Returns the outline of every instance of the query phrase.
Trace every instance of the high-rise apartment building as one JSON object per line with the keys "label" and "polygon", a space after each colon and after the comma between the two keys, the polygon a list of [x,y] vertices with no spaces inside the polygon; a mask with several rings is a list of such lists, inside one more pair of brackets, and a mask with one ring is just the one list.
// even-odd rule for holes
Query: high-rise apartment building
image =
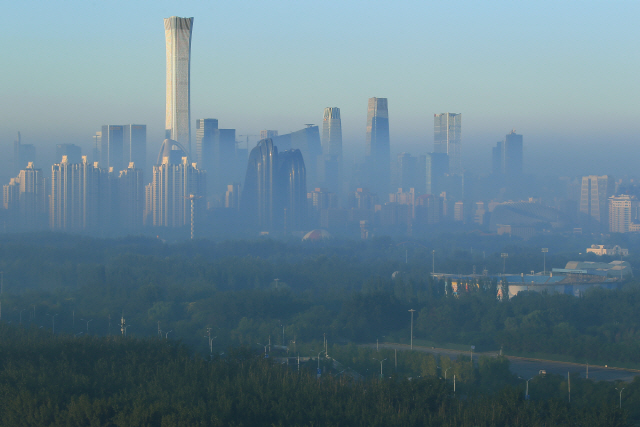
{"label": "high-rise apartment building", "polygon": [[146,125],[138,124],[129,124],[123,126],[123,167],[128,165],[133,162],[137,168],[143,171],[146,171],[147,143],[147,130]]}
{"label": "high-rise apartment building", "polygon": [[342,161],[343,157],[342,150],[342,135],[341,126],[340,109],[336,107],[328,107],[324,109],[321,146],[323,155],[318,178],[321,183],[326,187],[335,192],[340,192],[342,185]]}
{"label": "high-rise apartment building", "polygon": [[366,135],[366,166],[368,178],[366,178],[368,182],[372,187],[373,191],[383,194],[387,193],[388,187],[390,183],[390,145],[389,122],[387,98],[378,98],[374,97],[369,99],[368,104],[368,109]]}
{"label": "high-rise apartment building", "polygon": [[41,169],[35,169],[33,163],[29,162],[26,168],[20,171],[17,177],[11,179],[9,184],[3,186],[3,201],[4,207],[7,211],[7,218],[8,222],[7,226],[15,230],[31,230],[40,229],[46,226],[46,205],[45,201],[47,196],[44,186],[44,177]]}
{"label": "high-rise apartment building", "polygon": [[118,191],[117,198],[119,203],[117,208],[120,222],[119,227],[124,230],[131,231],[137,231],[143,226],[143,217],[145,206],[145,187],[143,170],[137,166],[134,162],[130,162],[128,168],[119,172],[118,183]]}
{"label": "high-rise apartment building", "polygon": [[451,113],[443,113],[441,114],[434,114],[434,152],[439,153],[446,153],[449,157],[449,174],[458,175],[462,174],[461,151],[461,114]]}
{"label": "high-rise apartment building", "polygon": [[113,180],[113,169],[103,169],[98,167],[98,162],[89,163],[86,156],[82,157],[82,163],[70,163],[67,157],[63,155],[62,162],[52,165],[51,189],[49,213],[50,227],[55,230],[64,230],[71,231],[90,230],[104,234],[110,230],[114,219]]}
{"label": "high-rise apartment building", "polygon": [[638,201],[635,197],[627,195],[621,195],[617,196],[611,196],[609,199],[609,231],[611,232],[624,233],[629,232],[633,223],[637,221],[638,205],[639,205]]}
{"label": "high-rise apartment building", "polygon": [[584,176],[582,179],[580,205],[580,212],[587,215],[595,224],[592,225],[605,228],[609,217],[608,211],[609,199],[613,194],[615,190],[615,183],[611,176],[606,175],[604,176]]}
{"label": "high-rise apartment building", "polygon": [[166,47],[166,138],[180,143],[191,152],[190,105],[190,61],[193,18],[182,18],[174,16],[164,19]]}
{"label": "high-rise apartment building", "polygon": [[[191,219],[191,205],[190,196],[202,197],[206,196],[206,179],[204,171],[199,170],[196,163],[190,164],[188,156],[181,144],[168,139],[163,142],[159,155],[159,163],[153,167],[152,195],[153,225],[164,227],[179,227],[189,224]],[[202,214],[204,203],[194,202],[197,217]]]}

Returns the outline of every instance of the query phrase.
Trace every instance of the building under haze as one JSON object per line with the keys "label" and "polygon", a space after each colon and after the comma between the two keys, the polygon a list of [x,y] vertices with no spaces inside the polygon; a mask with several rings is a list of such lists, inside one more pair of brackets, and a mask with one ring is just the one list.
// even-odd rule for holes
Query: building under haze
{"label": "building under haze", "polygon": [[89,163],[86,156],[82,157],[81,163],[70,163],[67,157],[63,156],[62,161],[52,166],[50,203],[49,210],[49,220],[51,229],[67,231],[83,231],[87,230],[101,234],[104,234],[112,230],[112,223],[116,216],[114,211],[115,201],[113,197],[113,169],[104,169],[99,167],[98,162]]}
{"label": "building under haze", "polygon": [[198,119],[196,122],[196,160],[199,169],[206,171],[207,181],[207,190],[210,197],[217,196],[221,196],[227,189],[227,185],[234,182],[236,176],[234,169],[236,165],[236,143],[235,139],[236,135],[235,129],[218,129],[218,119]]}
{"label": "building under haze", "polygon": [[244,187],[241,198],[241,210],[249,225],[264,231],[275,231],[282,230],[286,231],[302,230],[305,225],[306,219],[307,194],[306,189],[306,170],[302,152],[298,149],[286,150],[280,153],[271,139],[260,140],[258,144],[250,153]]}
{"label": "building under haze", "polygon": [[119,228],[126,231],[137,231],[141,229],[143,224],[143,214],[145,206],[145,187],[143,170],[137,166],[134,162],[130,162],[128,168],[119,172],[117,187],[117,195],[118,203],[117,210],[119,218]]}
{"label": "building under haze", "polygon": [[523,136],[515,133],[514,129],[506,136],[504,141],[498,141],[492,152],[492,173],[511,178],[517,177],[523,175]]}
{"label": "building under haze", "polygon": [[164,19],[166,48],[166,138],[181,143],[190,154],[191,148],[190,105],[190,61],[193,18],[182,18],[174,16]]}
{"label": "building under haze", "polygon": [[72,163],[81,163],[82,152],[81,147],[74,144],[57,144],[56,147],[56,158],[55,156],[56,161],[60,161],[63,156],[67,156],[68,161]]}
{"label": "building under haze", "polygon": [[585,215],[588,221],[588,226],[594,231],[600,228],[606,228],[609,217],[608,206],[609,208],[609,199],[613,194],[615,190],[615,184],[613,178],[607,175],[603,176],[593,176],[582,176],[581,194],[580,199],[580,212]]}
{"label": "building under haze", "polygon": [[100,155],[99,162],[103,167],[112,167],[118,171],[123,169],[123,161],[124,127],[121,125],[103,125],[101,133]]}
{"label": "building under haze", "polygon": [[462,174],[461,151],[461,114],[449,113],[444,113],[440,114],[434,114],[434,153],[446,153],[449,157],[449,174],[458,175]]}
{"label": "building under haze", "polygon": [[36,169],[31,161],[26,168],[20,171],[17,177],[11,179],[9,184],[3,186],[3,204],[8,213],[9,227],[15,230],[26,230],[30,231],[46,227],[46,207],[47,192],[45,186],[45,180],[41,169]]}
{"label": "building under haze", "polygon": [[17,138],[14,142],[13,174],[16,175],[20,172],[19,171],[26,167],[29,162],[35,163],[36,159],[36,147],[32,144],[23,144],[22,141],[20,132],[17,133]]}
{"label": "building under haze", "polygon": [[[150,199],[152,206],[146,210],[151,210],[153,217],[153,225],[161,227],[181,227],[189,224],[191,219],[191,203],[190,199],[192,195],[199,198],[206,196],[206,179],[204,171],[199,170],[196,163],[190,163],[188,154],[183,146],[176,141],[166,139],[162,144],[157,163],[153,168],[153,180],[150,189],[152,193]],[[201,215],[205,204],[197,201],[194,204],[197,218]]]}
{"label": "building under haze", "polygon": [[265,139],[272,139],[278,136],[278,131],[276,130],[261,130],[260,133],[260,140]]}
{"label": "building under haze", "polygon": [[147,129],[146,125],[138,124],[129,124],[123,126],[123,166],[126,166],[133,162],[138,169],[145,171],[146,169],[147,145]]}
{"label": "building under haze", "polygon": [[631,231],[631,226],[637,221],[638,205],[638,201],[635,196],[623,195],[609,197],[609,232],[624,233]]}
{"label": "building under haze", "polygon": [[365,179],[371,187],[372,191],[382,194],[387,192],[390,182],[390,145],[389,124],[388,107],[387,98],[379,98],[373,97],[368,100],[368,108],[366,134],[366,142]]}
{"label": "building under haze", "polygon": [[428,153],[426,156],[426,164],[425,168],[426,176],[426,194],[430,194],[435,196],[439,196],[441,192],[446,191],[445,180],[449,171],[449,159],[447,154],[443,153]]}
{"label": "building under haze", "polygon": [[332,191],[340,193],[342,185],[342,162],[343,158],[342,145],[342,137],[340,109],[336,107],[328,107],[324,109],[321,146],[322,146],[322,161],[320,165],[319,180],[326,187]]}
{"label": "building under haze", "polygon": [[418,158],[415,157],[408,153],[401,153],[397,155],[396,176],[396,185],[406,191],[407,191],[411,188],[415,188],[417,183],[417,174],[418,168],[417,166]]}
{"label": "building under haze", "polygon": [[318,179],[317,166],[322,158],[322,150],[320,134],[318,126],[311,124],[307,124],[305,128],[297,131],[275,137],[272,140],[274,145],[277,146],[280,152],[292,149],[299,149],[305,161],[307,177],[307,182],[312,183],[316,183]]}

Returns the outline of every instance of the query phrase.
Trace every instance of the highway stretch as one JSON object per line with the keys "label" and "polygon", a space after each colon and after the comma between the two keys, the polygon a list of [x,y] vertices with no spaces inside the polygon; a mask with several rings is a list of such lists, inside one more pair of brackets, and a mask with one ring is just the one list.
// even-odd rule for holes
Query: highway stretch
{"label": "highway stretch", "polygon": [[[536,375],[542,370],[549,374],[557,374],[566,376],[568,372],[579,372],[582,378],[586,378],[587,372],[587,364],[582,364],[512,356],[505,356],[510,362],[510,370],[520,377],[525,378],[530,378]],[[640,370],[596,365],[588,365],[588,378],[595,380],[613,381],[618,380],[627,381],[632,381],[634,377],[640,375]],[[469,355],[469,352],[447,349],[414,345],[413,350],[432,354],[445,355],[452,359],[456,359],[461,354]],[[401,350],[406,351],[411,349],[410,345],[393,343],[379,343],[379,347],[384,348]],[[498,352],[484,352],[480,353],[473,353],[473,358],[476,364],[479,356],[483,356],[498,357]],[[376,343],[365,344],[366,347],[376,347]]]}

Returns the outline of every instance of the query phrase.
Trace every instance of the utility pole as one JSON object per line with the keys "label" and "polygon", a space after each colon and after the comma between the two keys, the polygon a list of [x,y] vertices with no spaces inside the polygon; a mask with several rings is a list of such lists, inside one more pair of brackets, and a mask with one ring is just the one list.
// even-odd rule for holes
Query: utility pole
{"label": "utility pole", "polygon": [[383,379],[383,362],[387,360],[386,358],[381,360],[374,358],[372,359],[380,362],[380,379]]}
{"label": "utility pole", "polygon": [[[621,410],[621,396],[622,392],[625,388],[624,387],[619,390],[619,407]],[[618,388],[614,388],[617,390],[618,390]]]}
{"label": "utility pole", "polygon": [[122,313],[121,322],[121,330],[122,336],[126,336],[126,324],[124,316],[124,312]]}
{"label": "utility pole", "polygon": [[508,257],[508,253],[501,253],[501,257],[503,258],[503,275],[505,274],[506,268],[506,258]]}
{"label": "utility pole", "polygon": [[435,250],[432,250],[432,276],[434,275],[435,271]]}
{"label": "utility pole", "polygon": [[408,310],[411,314],[411,329],[410,327],[411,333],[411,337],[410,341],[411,351],[413,348],[413,313],[417,310],[411,309],[409,310]]}

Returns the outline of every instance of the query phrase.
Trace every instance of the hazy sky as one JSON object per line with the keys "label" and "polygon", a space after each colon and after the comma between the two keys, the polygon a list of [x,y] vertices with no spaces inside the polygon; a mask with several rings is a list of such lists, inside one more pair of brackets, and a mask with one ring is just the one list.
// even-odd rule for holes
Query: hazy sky
{"label": "hazy sky", "polygon": [[149,157],[155,156],[164,134],[165,78],[165,47],[163,18],[171,16],[194,17],[191,78],[192,122],[201,117],[217,117],[221,127],[236,128],[238,134],[258,134],[260,129],[276,129],[282,133],[303,128],[305,123],[321,123],[324,106],[341,107],[345,150],[358,156],[363,153],[368,97],[388,97],[392,152],[408,151],[416,155],[433,150],[433,113],[462,112],[462,144],[464,166],[490,161],[490,147],[513,128],[524,136],[526,165],[550,173],[633,173],[636,167],[640,129],[639,40],[640,2],[586,1],[477,2],[473,1],[234,1],[218,2],[196,1],[81,1],[56,2],[26,1],[4,3],[0,45],[3,56],[0,86],[0,145],[5,161],[13,156],[10,147],[17,131],[22,131],[24,143],[36,143],[43,154],[60,142],[74,142],[89,150],[92,135],[104,124],[147,123]]}

